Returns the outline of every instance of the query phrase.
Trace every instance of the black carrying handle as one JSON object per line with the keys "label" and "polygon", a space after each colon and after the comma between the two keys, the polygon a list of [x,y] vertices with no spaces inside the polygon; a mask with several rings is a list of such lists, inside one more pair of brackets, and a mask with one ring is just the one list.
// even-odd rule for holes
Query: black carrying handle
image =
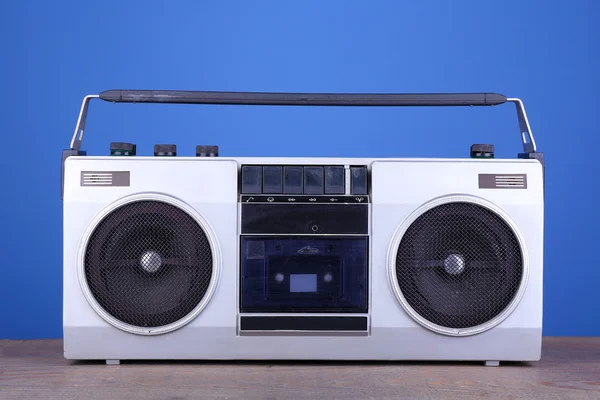
{"label": "black carrying handle", "polygon": [[499,105],[508,102],[515,103],[525,153],[536,153],[536,147],[523,104],[518,98],[511,98],[495,93],[395,93],[385,94],[377,93],[373,94],[361,93],[292,93],[258,92],[202,91],[153,90],[123,90],[118,89],[104,91],[97,95],[89,95],[84,98],[74,134],[71,141],[70,150],[74,152],[80,152],[89,103],[91,99],[96,98],[115,103],[140,103],[249,105],[310,106],[488,106]]}
{"label": "black carrying handle", "polygon": [[492,93],[478,93],[400,94],[312,93],[285,93],[251,92],[192,91],[148,90],[108,90],[99,94],[99,98],[106,101],[118,103],[159,103],[182,104],[217,104],[240,105],[279,105],[302,106],[491,106],[505,103],[508,99],[503,95]]}

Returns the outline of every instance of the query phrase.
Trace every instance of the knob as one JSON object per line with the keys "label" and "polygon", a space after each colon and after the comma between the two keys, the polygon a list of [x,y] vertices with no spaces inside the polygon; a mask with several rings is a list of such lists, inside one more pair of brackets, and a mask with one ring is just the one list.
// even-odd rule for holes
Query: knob
{"label": "knob", "polygon": [[177,154],[176,145],[172,144],[158,144],[154,146],[154,155],[157,156],[176,156]]}
{"label": "knob", "polygon": [[470,152],[471,158],[494,158],[494,145],[490,144],[472,144]]}
{"label": "knob", "polygon": [[196,148],[196,156],[199,157],[217,157],[219,152],[218,146],[208,145],[198,145]]}
{"label": "knob", "polygon": [[136,156],[136,144],[121,142],[110,142],[110,152],[111,156]]}

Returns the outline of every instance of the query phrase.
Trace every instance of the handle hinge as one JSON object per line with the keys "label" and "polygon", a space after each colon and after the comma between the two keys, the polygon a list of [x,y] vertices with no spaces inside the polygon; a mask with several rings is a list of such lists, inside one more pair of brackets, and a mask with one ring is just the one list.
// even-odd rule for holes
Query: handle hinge
{"label": "handle hinge", "polygon": [[511,102],[515,103],[521,135],[523,147],[525,153],[536,153],[536,145],[530,125],[528,119],[523,102],[517,98],[507,98],[507,102]]}

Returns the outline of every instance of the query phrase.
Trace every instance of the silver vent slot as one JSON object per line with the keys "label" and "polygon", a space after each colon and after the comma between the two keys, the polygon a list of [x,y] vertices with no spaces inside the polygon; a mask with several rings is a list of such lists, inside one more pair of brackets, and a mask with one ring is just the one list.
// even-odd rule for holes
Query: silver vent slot
{"label": "silver vent slot", "polygon": [[111,186],[130,186],[130,171],[81,171],[81,186],[98,186],[102,187]]}
{"label": "silver vent slot", "polygon": [[479,174],[479,188],[488,189],[527,189],[527,174]]}

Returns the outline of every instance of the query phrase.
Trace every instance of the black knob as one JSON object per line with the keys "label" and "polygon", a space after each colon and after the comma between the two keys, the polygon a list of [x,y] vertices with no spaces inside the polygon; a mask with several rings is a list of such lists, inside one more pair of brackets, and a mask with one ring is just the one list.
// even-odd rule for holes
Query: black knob
{"label": "black knob", "polygon": [[110,152],[111,156],[136,156],[136,144],[121,142],[110,142]]}
{"label": "black knob", "polygon": [[172,144],[158,144],[154,146],[154,155],[157,156],[176,156],[177,154],[176,145]]}
{"label": "black knob", "polygon": [[199,157],[218,157],[218,155],[219,151],[218,146],[208,145],[198,145],[196,148],[196,156]]}
{"label": "black knob", "polygon": [[494,158],[494,145],[490,144],[474,144],[471,146],[471,150],[470,152],[471,158]]}

